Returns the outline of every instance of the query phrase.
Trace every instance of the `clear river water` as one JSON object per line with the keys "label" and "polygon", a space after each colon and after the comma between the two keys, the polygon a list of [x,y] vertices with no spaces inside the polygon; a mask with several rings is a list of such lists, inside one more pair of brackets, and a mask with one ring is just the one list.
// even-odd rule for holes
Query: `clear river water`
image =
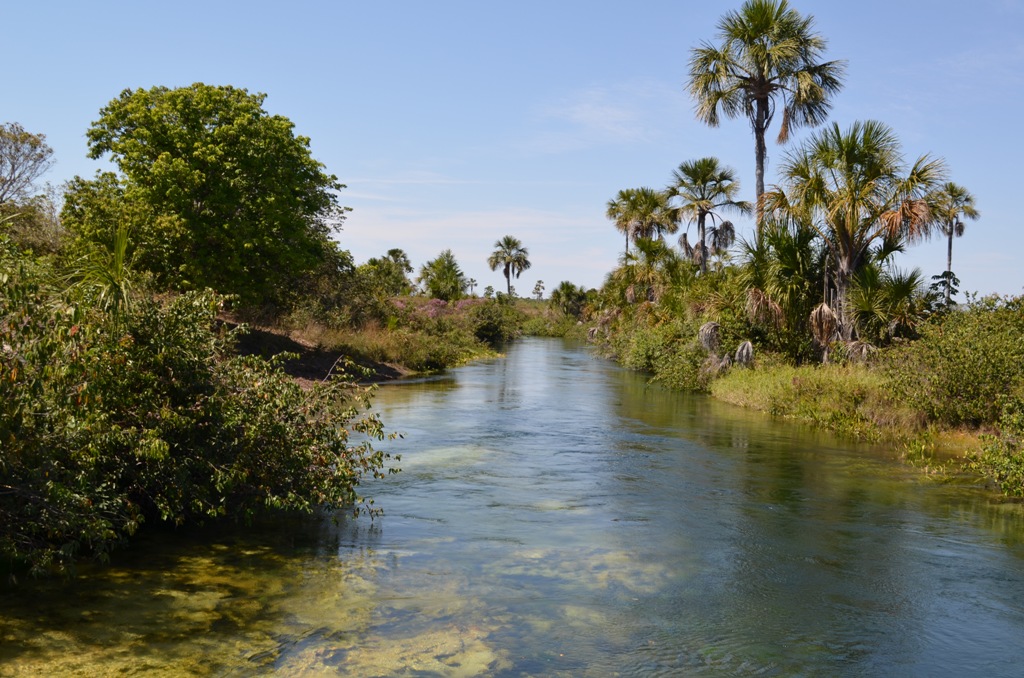
{"label": "clear river water", "polygon": [[386,514],[379,518],[284,518],[244,529],[228,526],[179,531],[149,530],[105,567],[85,567],[75,581],[26,582],[0,591],[0,676],[204,675],[217,676],[1024,676],[1024,510],[972,484],[941,481],[899,463],[889,450],[843,443],[830,436],[701,397],[664,391],[578,346],[557,340],[525,339],[509,347],[506,358],[466,366],[435,378],[382,386],[374,402],[388,428],[404,434],[404,439],[380,445],[402,455],[402,473],[364,487]]}

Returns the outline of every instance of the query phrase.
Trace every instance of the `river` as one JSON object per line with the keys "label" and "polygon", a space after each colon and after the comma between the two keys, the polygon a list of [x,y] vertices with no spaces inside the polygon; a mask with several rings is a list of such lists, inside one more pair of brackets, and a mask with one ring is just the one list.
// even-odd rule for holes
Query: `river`
{"label": "river", "polygon": [[1021,676],[1024,663],[1024,509],[966,483],[943,481],[900,464],[888,450],[844,443],[828,435],[696,396],[667,392],[577,346],[557,340],[525,339],[512,345],[503,359],[472,364],[438,377],[381,387],[374,402],[386,425],[405,437],[382,446],[402,455],[402,473],[364,487],[386,514],[379,518],[286,518],[244,530],[225,526],[185,531],[150,530],[106,567],[87,567],[74,582],[28,582],[0,593],[0,675],[707,676]]}

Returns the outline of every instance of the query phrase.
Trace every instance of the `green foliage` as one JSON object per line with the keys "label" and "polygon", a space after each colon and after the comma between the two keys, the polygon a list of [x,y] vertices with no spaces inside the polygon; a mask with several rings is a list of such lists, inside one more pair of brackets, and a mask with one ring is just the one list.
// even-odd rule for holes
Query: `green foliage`
{"label": "green foliage", "polygon": [[281,371],[280,364],[232,356],[232,335],[214,324],[221,300],[210,293],[188,293],[163,305],[148,299],[135,304],[117,325],[104,313],[72,304],[66,295],[46,285],[40,272],[7,254],[3,261],[0,300],[0,554],[11,562],[29,564],[35,572],[68,569],[81,554],[102,558],[148,518],[179,523],[217,516],[249,517],[262,510],[349,506],[359,501],[357,488],[362,475],[380,475],[388,456],[362,441],[383,437],[381,424],[375,417],[359,415],[368,393],[334,380],[304,391]]}
{"label": "green foliage", "polygon": [[121,175],[101,174],[91,181],[78,178],[71,184],[64,222],[79,239],[95,240],[97,233],[109,233],[122,221],[128,221],[138,242],[138,264],[156,275],[158,283],[182,290],[210,288],[238,295],[244,305],[281,304],[291,302],[289,290],[297,289],[299,280],[322,264],[330,248],[330,234],[344,216],[334,192],[343,187],[310,154],[308,138],[294,135],[289,119],[263,111],[264,95],[230,87],[215,87],[198,83],[187,87],[126,90],[100,111],[100,117],[88,131],[91,157],[111,156]]}
{"label": "green foliage", "polygon": [[739,271],[739,281],[747,290],[746,313],[753,327],[760,333],[759,339],[767,350],[781,352],[797,364],[817,358],[817,352],[812,342],[809,321],[812,310],[822,299],[822,284],[824,273],[824,252],[815,244],[816,234],[813,230],[798,227],[795,223],[767,218],[753,241],[742,243],[743,261]]}
{"label": "green foliage", "polygon": [[583,307],[587,300],[587,293],[583,286],[577,286],[568,281],[563,281],[551,292],[550,305],[558,310],[565,315],[574,318],[579,318],[583,312]]}
{"label": "green foliage", "polygon": [[445,301],[454,301],[460,299],[464,296],[467,286],[467,280],[451,250],[446,249],[436,258],[423,265],[418,278],[418,282],[423,285],[429,296]]}
{"label": "green foliage", "polygon": [[818,232],[831,260],[830,274],[836,291],[835,303],[830,303],[838,318],[843,340],[854,339],[855,320],[848,315],[848,294],[856,276],[864,267],[883,259],[877,252],[897,249],[901,244],[925,237],[933,226],[927,197],[945,172],[943,161],[921,155],[910,168],[905,165],[899,140],[891,128],[876,121],[858,122],[843,131],[835,122],[813,135],[787,157],[781,169],[784,185],[765,195],[765,205]]}
{"label": "green foliage", "polygon": [[770,363],[753,370],[732,370],[711,385],[711,392],[716,398],[738,405],[763,411],[772,415],[797,419],[823,428],[859,439],[878,439],[881,425],[908,433],[914,414],[886,397],[885,379],[879,372],[860,366],[816,365],[797,367]]}
{"label": "green foliage", "polygon": [[968,463],[969,468],[990,478],[1004,494],[1017,497],[1024,497],[1024,399],[1018,397],[1000,398],[1002,405],[1001,415],[998,424],[999,434],[995,436],[986,436],[982,450],[970,458]]}
{"label": "green foliage", "polygon": [[495,249],[487,260],[488,265],[492,271],[502,268],[503,273],[507,283],[507,294],[512,297],[513,293],[511,282],[513,277],[518,279],[522,272],[530,268],[531,264],[528,258],[528,251],[517,238],[507,235],[494,243]]}
{"label": "green foliage", "polygon": [[887,371],[897,398],[911,404],[925,414],[930,421],[950,426],[966,425],[977,426],[995,424],[1001,413],[1000,397],[1024,392],[1024,297],[991,297],[975,300],[960,309],[943,314],[921,327],[921,339],[911,344],[900,347],[889,356]]}
{"label": "green foliage", "polygon": [[302,291],[292,311],[285,320],[290,326],[300,326],[308,322],[315,322],[333,329],[362,326],[366,324],[383,323],[394,316],[395,310],[391,295],[378,286],[379,281],[373,271],[369,271],[363,266],[356,267],[350,252],[341,249],[333,242],[323,261],[315,270],[302,278]]}
{"label": "green foliage", "polygon": [[696,341],[678,342],[675,350],[665,355],[662,361],[658,366],[654,380],[674,389],[695,392],[708,392],[712,381],[716,373],[713,366],[709,364],[709,356]]}
{"label": "green foliage", "polygon": [[624,189],[619,191],[614,199],[609,200],[606,206],[606,215],[626,237],[625,253],[628,254],[630,241],[661,239],[664,233],[674,234],[678,229],[677,217],[669,203],[670,196],[668,192],[646,187],[631,189]]}
{"label": "green foliage", "polygon": [[18,202],[11,201],[0,206],[0,232],[7,232],[12,242],[20,247],[40,255],[59,254],[63,245],[63,229],[59,217],[59,203],[61,198],[55,189],[49,186],[47,192]]}
{"label": "green foliage", "polygon": [[511,298],[500,293],[497,298],[473,306],[469,313],[474,337],[492,346],[497,346],[513,339],[521,334],[525,315],[516,308]]}
{"label": "green foliage", "polygon": [[357,269],[358,274],[366,279],[367,283],[377,296],[390,297],[407,295],[411,293],[413,288],[407,274],[412,273],[413,269],[405,252],[398,248],[392,248],[384,257],[376,258],[371,258]]}
{"label": "green foliage", "polygon": [[[706,157],[695,160],[683,162],[674,172],[667,194],[671,199],[678,199],[681,203],[676,209],[676,219],[697,224],[697,242],[695,247],[689,248],[685,233],[681,242],[689,255],[700,268],[702,273],[706,273],[708,260],[712,252],[723,252],[732,245],[735,235],[731,222],[725,221],[719,222],[719,211],[732,210],[742,214],[748,214],[753,210],[747,201],[738,201],[739,185],[733,169],[722,165],[716,157]],[[709,243],[707,236],[707,221],[710,216],[712,236]]]}
{"label": "green foliage", "polygon": [[882,267],[871,264],[861,269],[855,277],[849,297],[851,315],[861,339],[876,345],[885,345],[895,338],[912,338],[916,336],[916,329],[930,311],[931,299],[924,290],[924,280],[919,268],[907,273],[891,267]]}

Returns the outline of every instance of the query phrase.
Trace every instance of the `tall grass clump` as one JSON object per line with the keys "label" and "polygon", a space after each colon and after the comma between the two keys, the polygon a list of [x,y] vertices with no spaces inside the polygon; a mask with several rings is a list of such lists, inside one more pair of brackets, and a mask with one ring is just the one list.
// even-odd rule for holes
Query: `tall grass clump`
{"label": "tall grass clump", "polygon": [[896,406],[887,396],[885,377],[875,370],[861,365],[825,365],[810,367],[798,367],[782,364],[767,364],[752,370],[732,370],[711,384],[710,389],[714,397],[740,406],[760,410],[775,416],[793,418],[863,440],[877,439],[883,429],[904,428],[913,418],[913,413]]}

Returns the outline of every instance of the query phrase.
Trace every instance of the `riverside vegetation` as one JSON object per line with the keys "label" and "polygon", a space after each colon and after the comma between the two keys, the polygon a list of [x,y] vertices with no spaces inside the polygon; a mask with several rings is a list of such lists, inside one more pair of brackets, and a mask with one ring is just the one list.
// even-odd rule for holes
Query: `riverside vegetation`
{"label": "riverside vegetation", "polygon": [[[813,18],[802,16],[784,0],[750,0],[721,18],[717,44],[705,43],[691,51],[689,86],[699,120],[716,127],[722,118],[747,117],[755,136],[756,202],[740,201],[737,174],[711,156],[681,163],[662,190],[647,187],[624,189],[607,203],[607,215],[627,241],[620,264],[609,276],[592,313],[592,335],[608,354],[669,387],[703,392],[776,415],[798,418],[857,438],[897,443],[912,462],[952,472],[965,470],[985,476],[1008,495],[1024,496],[1022,445],[1024,399],[1024,313],[1022,297],[969,296],[965,304],[956,304],[959,282],[952,270],[953,238],[964,235],[964,221],[980,217],[972,193],[949,180],[946,162],[926,154],[907,161],[895,132],[882,122],[826,123],[832,100],[841,87],[845,63],[821,59],[827,41],[813,31]],[[948,239],[946,269],[927,284],[922,272],[900,270],[896,259],[905,248],[933,235]],[[764,186],[765,134],[776,112],[783,114],[777,141],[786,143],[796,128],[823,126],[783,156],[777,186]],[[756,231],[750,240],[737,242],[733,224],[724,216],[756,212]],[[685,229],[676,248],[664,239],[684,225],[697,227],[694,241]]]}
{"label": "riverside vegetation", "polygon": [[[625,188],[606,204],[607,215],[625,237],[624,254],[599,291],[562,281],[544,302],[542,280],[534,286],[535,299],[517,299],[511,282],[531,267],[527,248],[511,234],[497,239],[487,265],[506,279],[502,293],[466,277],[450,249],[417,270],[399,247],[360,264],[334,240],[349,211],[337,201],[342,184],[315,159],[288,119],[263,110],[263,96],[223,85],[125,91],[104,108],[88,131],[90,156],[109,158],[117,169],[39,191],[35,183],[53,161],[44,137],[11,122],[0,129],[0,441],[0,554],[9,573],[67,571],[83,556],[103,559],[147,521],[181,524],[217,518],[249,519],[262,511],[374,506],[358,492],[361,477],[396,471],[389,456],[365,441],[385,438],[385,426],[366,411],[369,379],[442,369],[492,355],[518,334],[589,337],[608,355],[672,388],[693,390],[780,416],[797,417],[851,436],[899,443],[910,459],[985,476],[1010,495],[1024,496],[1024,299],[970,296],[958,305],[951,244],[979,214],[969,191],[948,180],[946,163],[925,154],[907,162],[894,131],[877,121],[825,125],[784,156],[778,186],[764,187],[764,137],[776,110],[783,113],[779,142],[802,126],[822,126],[842,80],[844,63],[820,61],[826,43],[785,0],[751,0],[720,22],[721,43],[693,50],[689,81],[700,119],[714,126],[724,117],[746,116],[755,133],[757,191],[754,202],[740,200],[738,174],[709,155],[679,164],[663,189]],[[948,238],[946,269],[928,286],[922,273],[897,268],[902,249],[932,235]],[[739,240],[726,214],[756,215],[752,239]],[[665,238],[682,230],[677,248]]]}
{"label": "riverside vegetation", "polygon": [[359,265],[333,238],[347,215],[336,194],[343,186],[310,155],[307,138],[294,135],[290,121],[262,110],[263,95],[200,83],[177,89],[126,90],[103,109],[87,133],[92,157],[108,156],[119,171],[75,178],[59,189],[35,187],[53,159],[44,137],[13,123],[0,126],[0,556],[7,574],[69,572],[83,556],[102,560],[146,523],[188,524],[214,519],[250,520],[263,512],[349,508],[375,515],[379,510],[359,492],[360,479],[398,471],[393,459],[370,444],[387,438],[383,423],[367,411],[374,379],[441,369],[489,355],[523,331],[561,335],[576,326],[584,293],[567,282],[557,291],[555,304],[513,298],[511,281],[529,266],[528,251],[511,235],[499,240],[491,268],[503,266],[508,292],[477,297],[449,250],[425,265],[414,282],[409,258],[399,248]]}

